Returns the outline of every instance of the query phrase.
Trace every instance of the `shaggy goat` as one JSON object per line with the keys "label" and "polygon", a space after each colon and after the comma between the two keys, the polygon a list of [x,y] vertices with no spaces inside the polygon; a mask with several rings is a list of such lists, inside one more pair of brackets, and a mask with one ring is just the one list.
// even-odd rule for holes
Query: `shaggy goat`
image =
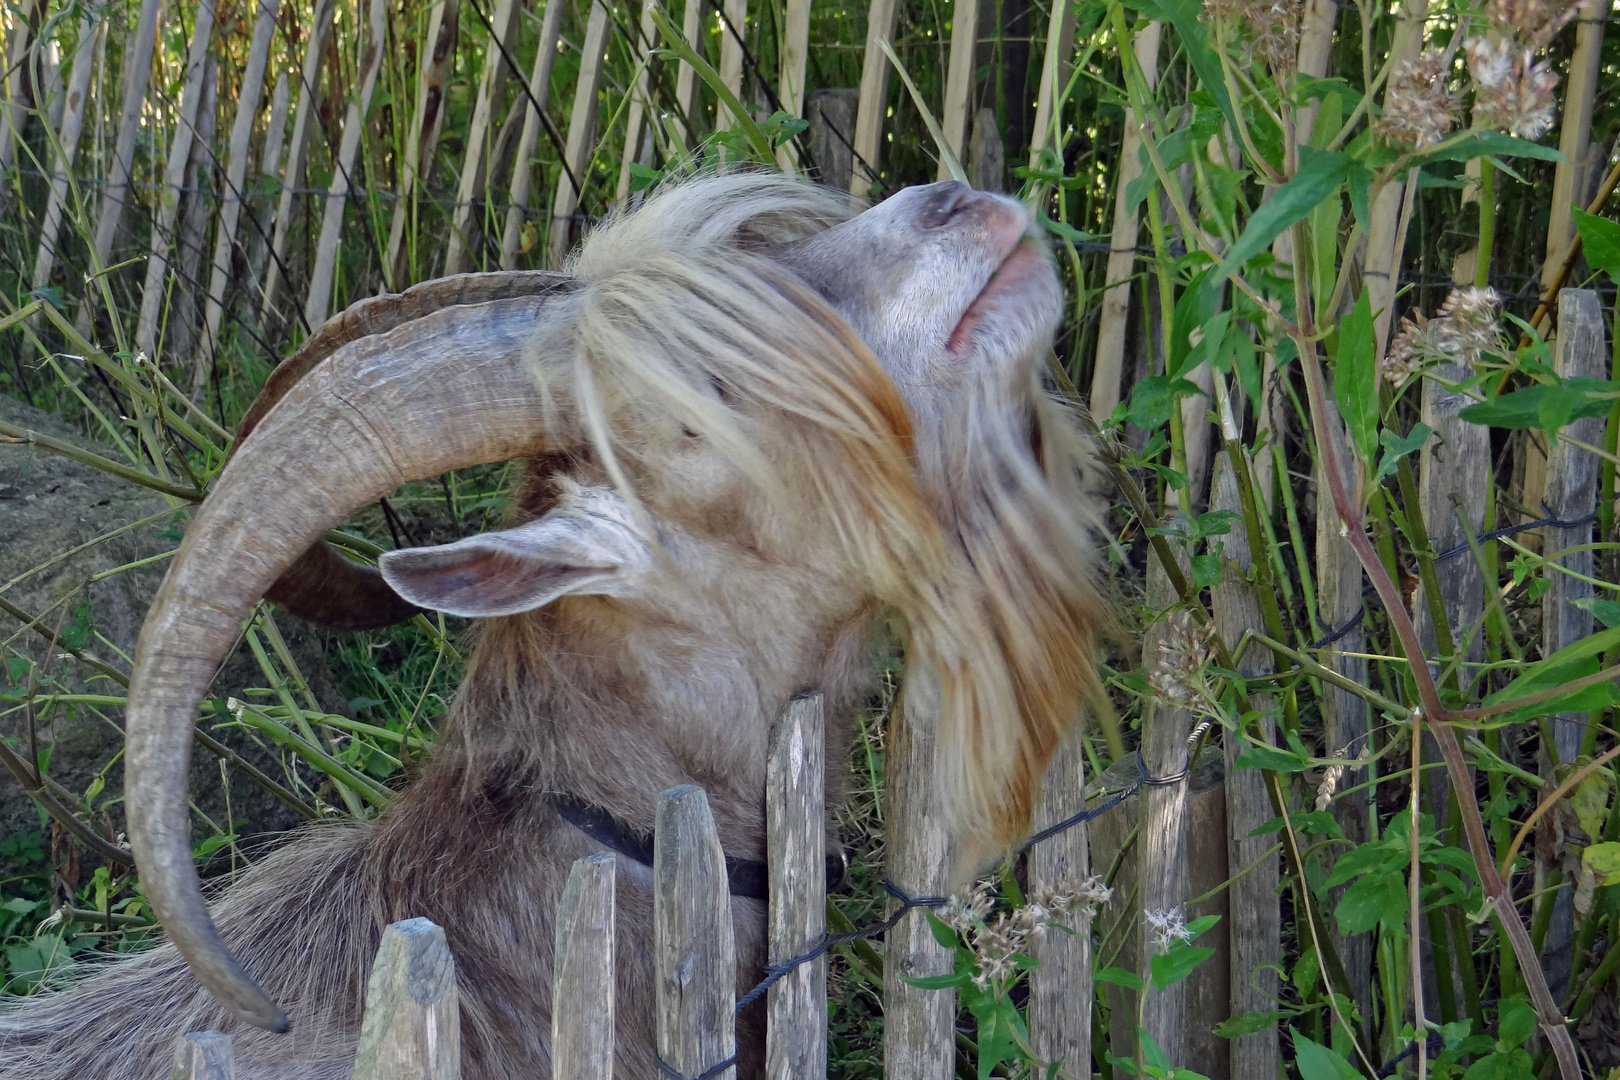
{"label": "shaggy goat", "polygon": [[[951,183],[910,189],[849,221],[838,197],[780,177],[744,174],[676,185],[594,231],[562,274],[472,275],[356,306],[279,371],[245,421],[236,453],[191,524],[141,634],[128,710],[127,815],[133,849],[168,942],[0,1018],[0,1078],[156,1078],[176,1034],[213,1027],[235,1031],[241,1078],[346,1078],[352,1061],[365,979],[384,925],[421,915],[443,924],[457,963],[468,1080],[547,1075],[553,916],[571,862],[599,847],[561,811],[582,804],[649,835],[659,791],[684,782],[704,785],[727,854],[763,857],[765,748],[771,721],[799,689],[825,693],[834,764],[874,673],[887,612],[902,617],[911,678],[926,678],[940,701],[940,782],[968,863],[992,853],[1025,829],[1042,768],[1095,685],[1090,657],[1103,613],[1088,576],[1090,540],[1079,487],[1087,452],[1072,417],[1040,388],[1062,293],[1022,206]],[[266,593],[292,609],[337,626],[386,624],[420,606],[485,620],[432,761],[375,823],[310,828],[206,906],[188,843],[185,778],[196,706],[244,618]],[[529,463],[515,528],[383,557],[382,578],[334,556],[320,538],[355,510],[405,482],[518,456]],[[649,868],[619,859],[618,1071],[625,1078],[656,1078],[652,998]],[[763,959],[764,903],[734,897],[740,988],[753,983]],[[758,1027],[741,1032],[743,1075],[759,1069]]]}

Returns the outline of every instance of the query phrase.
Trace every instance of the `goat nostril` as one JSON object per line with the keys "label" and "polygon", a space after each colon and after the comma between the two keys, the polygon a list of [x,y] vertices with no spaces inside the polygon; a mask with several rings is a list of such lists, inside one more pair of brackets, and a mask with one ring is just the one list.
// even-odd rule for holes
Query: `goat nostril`
{"label": "goat nostril", "polygon": [[957,214],[979,200],[979,193],[967,185],[953,180],[935,185],[939,190],[922,216],[921,224],[928,229],[940,228],[950,223]]}

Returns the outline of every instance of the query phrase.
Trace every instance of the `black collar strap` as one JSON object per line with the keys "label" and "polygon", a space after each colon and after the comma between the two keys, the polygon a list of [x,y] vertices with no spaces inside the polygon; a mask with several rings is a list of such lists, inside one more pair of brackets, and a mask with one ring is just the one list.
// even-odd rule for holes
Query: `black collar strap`
{"label": "black collar strap", "polygon": [[[566,795],[554,794],[549,797],[551,804],[563,818],[590,837],[615,852],[649,867],[654,863],[654,850],[652,837],[631,830],[600,809]],[[734,896],[767,901],[769,894],[768,870],[766,862],[725,857],[730,893]],[[832,891],[842,880],[848,862],[842,850],[826,856],[827,890]]]}

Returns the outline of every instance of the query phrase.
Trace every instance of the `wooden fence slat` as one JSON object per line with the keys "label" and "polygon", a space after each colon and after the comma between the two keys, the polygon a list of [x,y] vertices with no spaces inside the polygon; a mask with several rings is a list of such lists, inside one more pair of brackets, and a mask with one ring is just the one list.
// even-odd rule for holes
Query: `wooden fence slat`
{"label": "wooden fence slat", "polygon": [[301,69],[297,104],[281,184],[259,313],[260,324],[269,323],[281,284],[281,269],[288,250],[291,231],[295,222],[294,203],[296,190],[303,181],[311,133],[319,121],[321,97],[321,76],[324,66],[326,40],[332,28],[337,0],[317,0]]}
{"label": "wooden fence slat", "polygon": [[1052,135],[1051,127],[1058,96],[1066,84],[1074,50],[1075,20],[1075,0],[1056,0],[1049,23],[1043,62],[1037,96],[1036,114],[1031,135],[1030,165],[1034,167]]}
{"label": "wooden fence slat", "polygon": [[530,103],[525,96],[524,123],[515,156],[509,195],[509,206],[504,225],[499,266],[503,269],[514,269],[521,244],[521,232],[526,213],[534,167],[533,160],[543,126],[543,112],[548,102],[552,70],[556,56],[563,0],[545,0],[545,7],[532,75],[528,84],[535,99]]}
{"label": "wooden fence slat", "polygon": [[[1132,109],[1126,108],[1110,249],[1104,281],[1109,285],[1103,296],[1093,374],[1089,397],[1089,411],[1101,422],[1111,415],[1121,398],[1127,327],[1139,229],[1138,211],[1127,203],[1127,186],[1143,172],[1138,153],[1141,140],[1140,125]],[[1151,87],[1157,83],[1161,23],[1154,21],[1136,29],[1134,47],[1136,59]]]}
{"label": "wooden fence slat", "polygon": [[425,179],[430,173],[447,108],[447,88],[455,57],[455,46],[458,34],[460,0],[436,0],[430,12],[426,41],[432,45],[421,50],[416,99],[410,136],[406,142],[398,195],[391,221],[388,248],[383,268],[389,289],[400,292],[408,283],[405,275],[408,252],[403,239],[407,224],[416,221],[415,205],[418,181],[425,187]]}
{"label": "wooden fence slat", "polygon": [[194,383],[200,385],[205,378],[215,355],[243,199],[250,152],[249,145],[263,92],[265,74],[280,0],[260,0],[258,16],[238,93],[238,105],[229,145],[226,179],[212,259],[212,273],[205,301],[204,333],[194,374]]}
{"label": "wooden fence slat", "polygon": [[893,36],[897,0],[871,0],[868,9],[868,22],[853,143],[854,159],[850,184],[853,205],[860,209],[868,202],[871,189],[878,181],[879,160],[889,78],[889,62],[881,45]]}
{"label": "wooden fence slat", "polygon": [[[953,861],[934,769],[936,720],[939,710],[938,688],[928,678],[910,677],[890,719],[890,746],[885,765],[885,792],[888,800],[886,870],[889,879],[914,897],[940,894],[950,887]],[[922,989],[904,983],[901,978],[946,974],[952,970],[953,955],[936,942],[923,911],[910,911],[884,937],[884,1044],[885,1076],[892,1080],[949,1080],[954,1070],[955,991]]]}
{"label": "wooden fence slat", "polygon": [[553,974],[551,1063],[553,1080],[612,1080],[616,1026],[615,976],[616,862],[612,852],[598,852],[573,863],[557,912]]}
{"label": "wooden fence slat", "polygon": [[[746,33],[747,0],[723,0],[721,15],[719,75],[723,85],[741,100],[741,88],[743,65],[743,50],[741,39]],[[717,101],[715,131],[727,131],[735,122],[735,118],[724,104]]]}
{"label": "wooden fence slat", "polygon": [[241,297],[239,310],[254,310],[263,294],[264,267],[269,255],[271,237],[274,227],[269,211],[281,168],[281,152],[285,143],[287,115],[290,103],[290,87],[286,72],[280,72],[272,95],[259,171],[260,183],[247,193],[248,223],[246,269],[244,280],[254,295]]}
{"label": "wooden fence slat", "polygon": [[[824,705],[820,693],[795,697],[773,727],[767,761],[766,809],[769,880],[768,962],[777,965],[805,952],[818,942],[826,929],[826,843]],[[794,969],[768,989],[767,1080],[825,1077],[828,1012],[825,956]]]}
{"label": "wooden fence slat", "polygon": [[[683,1077],[696,1077],[732,1057],[736,1049],[734,1023],[736,963],[728,878],[723,854],[704,790],[694,785],[682,785],[661,793],[658,805],[654,846],[655,979],[658,1053],[665,1065]],[[715,1080],[737,1080],[734,1066],[723,1070]]]}
{"label": "wooden fence slat", "polygon": [[853,147],[860,91],[854,88],[823,88],[810,93],[806,103],[804,117],[808,121],[807,142],[810,160],[800,165],[810,167],[811,174],[819,183],[838,190],[850,190],[853,173]]}
{"label": "wooden fence slat", "polygon": [[[1279,871],[1276,859],[1263,859],[1276,840],[1270,835],[1254,836],[1254,831],[1275,816],[1261,770],[1238,768],[1236,763],[1244,745],[1240,735],[1224,733],[1228,867],[1233,875],[1260,859],[1260,864],[1230,885],[1228,935],[1230,955],[1228,991],[1230,1015],[1271,1009],[1281,986],[1275,972],[1266,969],[1282,952],[1280,910],[1277,895]],[[1212,591],[1213,615],[1218,634],[1231,649],[1247,630],[1265,631],[1265,624],[1256,590],[1238,576],[1253,569],[1254,553],[1241,523],[1222,538],[1224,573]],[[1280,1067],[1278,1029],[1274,1022],[1261,1030],[1229,1041],[1229,1075],[1234,1078],[1278,1076]],[[1216,459],[1210,502],[1211,510],[1242,512],[1236,474],[1228,455],[1223,451]],[[1234,657],[1240,675],[1255,678],[1275,670],[1270,652],[1253,643],[1243,655]],[[1275,737],[1275,695],[1255,693],[1250,702],[1261,715],[1260,732],[1269,741]],[[1222,413],[1230,419],[1230,403],[1222,401]]]}
{"label": "wooden fence slat", "polygon": [[[1065,1074],[1090,1076],[1093,993],[1091,962],[1092,908],[1083,903],[1072,918],[1073,935],[1050,929],[1033,944],[1033,955],[1040,963],[1030,974],[1029,1025],[1032,1048],[1041,1062],[1062,1061]],[[1082,884],[1090,878],[1089,829],[1082,823],[1034,845],[1028,856],[1028,880],[1031,892],[1041,888],[1071,888]],[[1036,832],[1085,810],[1084,750],[1078,732],[1061,747],[1048,768],[1043,784],[1042,804],[1034,821]]]}
{"label": "wooden fence slat", "polygon": [[[940,121],[948,150],[960,163],[965,158],[969,121],[973,111],[978,45],[979,0],[954,0],[952,7],[952,28],[945,89]],[[939,163],[937,180],[951,180],[953,174],[943,156]]]}
{"label": "wooden fence slat", "polygon": [[[1599,459],[1589,451],[1573,446],[1564,435],[1589,445],[1601,445],[1605,418],[1599,415],[1571,421],[1547,455],[1545,505],[1552,518],[1575,521],[1590,514],[1598,496]],[[1607,376],[1604,321],[1598,294],[1591,290],[1565,288],[1559,293],[1557,335],[1554,344],[1554,370],[1564,379],[1586,377],[1601,380]],[[1561,555],[1555,563],[1571,573],[1549,570],[1542,614],[1543,657],[1590,636],[1594,626],[1593,613],[1574,604],[1595,594],[1593,585],[1572,573],[1592,578],[1595,572],[1595,552],[1587,550]],[[1571,941],[1573,933],[1573,887],[1557,893],[1542,952],[1553,999],[1564,1001],[1571,968]],[[1554,742],[1559,763],[1566,766],[1575,762],[1587,731],[1588,715],[1565,711],[1554,718]],[[1590,522],[1570,528],[1548,528],[1541,547],[1547,556],[1592,543],[1594,525]]]}
{"label": "wooden fence slat", "polygon": [[[1366,290],[1375,319],[1375,343],[1380,359],[1388,342],[1397,282],[1399,278],[1403,245],[1396,235],[1406,187],[1403,182],[1392,181],[1385,186],[1373,203],[1364,264],[1364,275],[1367,280]],[[1416,59],[1422,51],[1424,34],[1423,29],[1429,10],[1429,0],[1401,0],[1388,61],[1392,69],[1403,61]]]}
{"label": "wooden fence slat", "polygon": [[[677,122],[684,144],[689,148],[695,143],[698,117],[695,111],[698,102],[695,69],[683,61],[678,64],[676,80],[676,100]],[[683,11],[682,32],[686,42],[702,55],[704,54],[703,35],[703,13],[705,0],[686,0]]]}
{"label": "wooden fence slat", "polygon": [[1541,282],[1544,289],[1552,286],[1567,253],[1572,236],[1571,202],[1585,203],[1590,194],[1586,181],[1590,169],[1603,167],[1601,152],[1592,154],[1591,125],[1600,72],[1604,31],[1613,0],[1583,0],[1578,7],[1575,50],[1570,54],[1564,106],[1559,115],[1559,149],[1563,157],[1556,164]]}
{"label": "wooden fence slat", "polygon": [[631,99],[627,114],[624,145],[614,201],[622,203],[630,197],[632,177],[631,165],[639,161],[644,141],[653,137],[652,132],[643,130],[648,118],[647,108],[650,103],[651,66],[645,62],[649,51],[658,46],[658,31],[652,15],[659,0],[643,0],[638,31],[639,37],[631,51],[641,68],[631,92]]}
{"label": "wooden fence slat", "polygon": [[[150,249],[135,336],[135,346],[155,358],[157,326],[167,289],[168,261],[185,187],[185,177],[197,129],[198,110],[202,99],[215,9],[214,0],[201,0],[197,7],[187,59],[177,122],[158,199],[158,211],[150,236]],[[177,252],[183,259],[187,253]]]}
{"label": "wooden fence slat", "polygon": [[367,986],[366,1001],[353,1076],[354,1080],[456,1080],[461,1076],[460,1015],[455,966],[443,929],[426,918],[412,918],[386,927]]}
{"label": "wooden fence slat", "polygon": [[559,267],[571,248],[575,234],[572,217],[579,206],[580,193],[574,182],[584,183],[594,146],[600,86],[605,64],[605,52],[610,20],[607,0],[594,0],[582,49],[581,65],[567,137],[565,159],[568,167],[561,170],[554,199],[549,241],[551,266]]}
{"label": "wooden fence slat", "polygon": [[231,1036],[215,1031],[182,1034],[175,1043],[169,1080],[234,1080],[234,1056]]}
{"label": "wooden fence slat", "polygon": [[447,239],[444,271],[446,276],[462,272],[473,237],[473,213],[483,182],[489,138],[508,72],[502,45],[509,52],[515,45],[518,31],[520,6],[517,0],[497,0],[477,96],[465,143],[464,156],[450,233]]}
{"label": "wooden fence slat", "polygon": [[305,306],[305,320],[312,334],[326,320],[329,310],[339,248],[343,237],[344,219],[349,193],[355,185],[355,173],[371,100],[386,53],[388,0],[371,0],[366,31],[360,37],[359,61],[360,83],[357,98],[350,101],[346,112],[335,170],[325,199],[322,225]]}
{"label": "wooden fence slat", "polygon": [[53,271],[74,163],[88,105],[90,84],[98,46],[107,31],[108,20],[99,16],[96,9],[86,4],[79,22],[79,36],[72,63],[57,140],[60,150],[53,171],[41,228],[41,238],[34,265],[32,288],[37,290],[48,285]]}
{"label": "wooden fence slat", "polygon": [[[811,0],[786,0],[778,94],[782,109],[791,116],[805,117],[805,81],[809,44]],[[777,149],[777,160],[783,171],[800,171],[796,142],[790,140]]]}

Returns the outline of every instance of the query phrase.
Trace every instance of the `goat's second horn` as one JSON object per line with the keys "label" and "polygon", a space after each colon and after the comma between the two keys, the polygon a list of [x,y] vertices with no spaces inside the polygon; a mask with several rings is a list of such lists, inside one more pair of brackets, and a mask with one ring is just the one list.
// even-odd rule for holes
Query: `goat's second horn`
{"label": "goat's second horn", "polygon": [[449,307],[342,345],[289,388],[238,449],[193,520],[140,633],[127,712],[127,815],[131,845],[155,914],[196,975],[221,1003],[242,1020],[270,1030],[286,1030],[288,1020],[237,962],[210,919],[189,843],[187,775],[194,717],[215,670],[259,598],[307,549],[356,510],[406,483],[477,465],[530,455],[570,441],[570,433],[546,429],[558,420],[525,356],[526,346],[556,297],[537,295]]}

